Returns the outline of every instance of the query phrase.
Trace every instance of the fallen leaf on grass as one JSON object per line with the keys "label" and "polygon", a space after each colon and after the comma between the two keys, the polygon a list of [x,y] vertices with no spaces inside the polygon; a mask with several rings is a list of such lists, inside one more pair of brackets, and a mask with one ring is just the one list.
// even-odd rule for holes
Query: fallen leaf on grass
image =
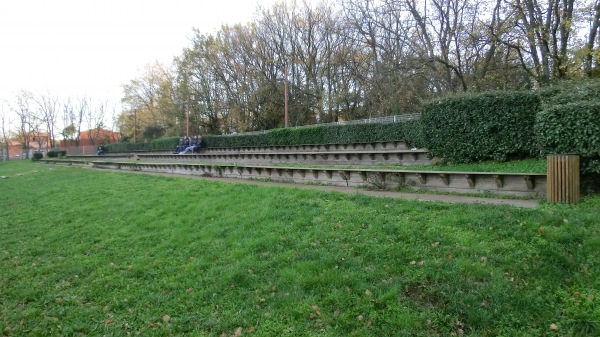
{"label": "fallen leaf on grass", "polygon": [[441,242],[436,242],[430,245],[433,247],[437,247],[440,243]]}
{"label": "fallen leaf on grass", "polygon": [[558,331],[559,329],[559,327],[554,323],[553,322],[550,326],[550,329],[553,331]]}
{"label": "fallen leaf on grass", "polygon": [[363,321],[364,319],[363,315],[359,315],[357,319],[360,321]]}
{"label": "fallen leaf on grass", "polygon": [[168,315],[164,315],[162,318],[162,320],[166,323],[168,323],[170,320],[170,316]]}
{"label": "fallen leaf on grass", "polygon": [[190,288],[186,289],[187,294],[188,293],[190,293],[194,290],[191,288]]}
{"label": "fallen leaf on grass", "polygon": [[238,327],[234,333],[233,337],[234,335],[234,337],[238,337],[242,335],[242,328],[240,327]]}
{"label": "fallen leaf on grass", "polygon": [[319,316],[321,315],[320,311],[317,309],[320,308],[316,305],[313,305],[312,308],[315,312],[314,314],[312,313],[310,314],[310,318],[315,318],[313,317]]}
{"label": "fallen leaf on grass", "polygon": [[372,295],[372,292],[368,289],[366,289],[365,294],[368,296]]}

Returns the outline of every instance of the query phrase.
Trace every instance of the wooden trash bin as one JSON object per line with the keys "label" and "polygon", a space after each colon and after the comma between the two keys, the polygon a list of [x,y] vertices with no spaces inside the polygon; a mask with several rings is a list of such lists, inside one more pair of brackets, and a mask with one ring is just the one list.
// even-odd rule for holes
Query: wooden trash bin
{"label": "wooden trash bin", "polygon": [[580,160],[579,155],[567,154],[559,155],[547,155],[547,202],[552,203],[575,203],[579,202],[580,196]]}

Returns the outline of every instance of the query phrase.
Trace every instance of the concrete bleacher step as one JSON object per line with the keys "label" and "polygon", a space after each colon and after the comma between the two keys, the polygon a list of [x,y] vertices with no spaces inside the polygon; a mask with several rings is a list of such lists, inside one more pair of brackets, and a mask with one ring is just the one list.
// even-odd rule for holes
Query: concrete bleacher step
{"label": "concrete bleacher step", "polygon": [[138,155],[139,159],[145,161],[198,162],[209,162],[213,163],[228,162],[247,164],[293,164],[316,165],[379,165],[383,164],[398,165],[428,165],[432,163],[431,159],[427,158],[427,151],[395,150],[393,151],[364,151],[354,152],[350,151],[338,152],[277,152],[273,153],[263,152],[227,153],[206,153],[181,155],[171,154],[156,154]]}
{"label": "concrete bleacher step", "polygon": [[92,168],[154,173],[176,174],[223,178],[260,179],[272,181],[318,184],[337,186],[361,187],[385,190],[393,190],[401,187],[422,190],[446,192],[498,194],[519,196],[538,197],[544,196],[546,192],[546,174],[538,173],[465,172],[445,171],[362,169],[332,168],[289,167],[258,165],[225,164],[215,165],[211,164],[142,162],[96,161],[73,160],[65,159],[61,160],[45,161],[49,164],[77,165],[81,166],[85,165]]}
{"label": "concrete bleacher step", "polygon": [[[359,166],[378,165],[429,165],[434,162],[428,158],[426,149],[410,149],[404,142],[398,141],[391,142],[379,142],[344,144],[305,145],[272,146],[258,147],[207,148],[198,153],[190,153],[183,155],[168,152],[154,153],[118,154],[108,154],[102,158],[116,160],[135,157],[137,159],[145,161],[194,162],[256,164],[292,164],[315,165],[355,165]],[[90,159],[94,156],[70,156],[71,159]]]}
{"label": "concrete bleacher step", "polygon": [[360,143],[338,144],[311,144],[289,145],[257,146],[246,146],[221,148],[217,147],[203,149],[204,152],[209,153],[224,153],[228,154],[239,153],[259,153],[263,152],[270,153],[275,153],[279,152],[286,153],[295,152],[293,153],[314,152],[337,152],[341,151],[350,152],[388,151],[401,150],[411,150],[404,141],[390,141],[388,142],[374,142]]}

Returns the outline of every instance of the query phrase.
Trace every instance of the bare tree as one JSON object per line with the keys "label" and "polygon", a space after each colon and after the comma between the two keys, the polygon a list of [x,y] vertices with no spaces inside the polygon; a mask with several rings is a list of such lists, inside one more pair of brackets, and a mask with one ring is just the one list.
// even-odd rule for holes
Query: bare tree
{"label": "bare tree", "polygon": [[1,101],[2,107],[0,117],[1,130],[0,139],[0,155],[2,158],[2,160],[10,160],[10,155],[9,151],[10,147],[10,121],[6,115],[4,109],[5,101]]}
{"label": "bare tree", "polygon": [[27,158],[29,158],[30,142],[35,131],[33,127],[35,125],[34,118],[35,120],[34,112],[30,107],[33,101],[33,95],[29,92],[23,90],[17,94],[14,105],[10,108],[16,115],[18,119],[17,123],[17,141],[21,144],[22,154]]}
{"label": "bare tree", "polygon": [[36,102],[38,115],[37,118],[41,120],[45,125],[46,130],[50,148],[54,148],[55,146],[56,133],[57,123],[60,107],[59,101],[57,97],[53,97],[48,92],[46,95],[42,95],[34,96],[33,99]]}

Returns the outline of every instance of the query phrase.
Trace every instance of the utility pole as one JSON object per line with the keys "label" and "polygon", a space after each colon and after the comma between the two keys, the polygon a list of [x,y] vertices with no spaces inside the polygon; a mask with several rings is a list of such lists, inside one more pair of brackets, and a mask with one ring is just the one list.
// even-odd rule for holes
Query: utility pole
{"label": "utility pole", "polygon": [[284,81],[284,105],[285,123],[285,128],[289,127],[288,126],[288,71],[287,66],[285,66],[284,71],[285,78]]}
{"label": "utility pole", "polygon": [[188,89],[187,100],[187,104],[186,109],[187,107],[186,116],[186,137],[189,137],[189,124],[190,106],[190,96],[189,91]]}

